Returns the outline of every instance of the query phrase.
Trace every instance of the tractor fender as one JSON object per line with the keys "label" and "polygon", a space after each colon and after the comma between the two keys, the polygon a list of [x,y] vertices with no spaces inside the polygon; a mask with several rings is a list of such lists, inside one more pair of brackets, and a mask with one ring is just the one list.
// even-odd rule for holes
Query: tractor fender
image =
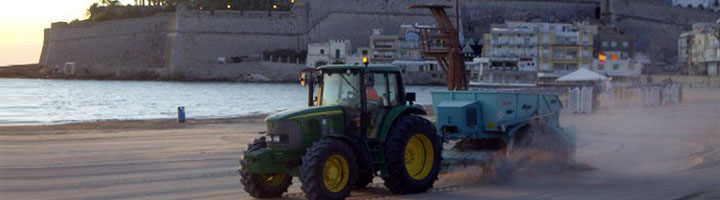
{"label": "tractor fender", "polygon": [[384,143],[391,128],[395,121],[404,115],[408,115],[412,114],[417,115],[427,115],[427,113],[422,106],[418,105],[401,105],[403,106],[398,106],[390,110],[385,116],[382,121],[382,123],[378,132],[378,139],[380,143]]}

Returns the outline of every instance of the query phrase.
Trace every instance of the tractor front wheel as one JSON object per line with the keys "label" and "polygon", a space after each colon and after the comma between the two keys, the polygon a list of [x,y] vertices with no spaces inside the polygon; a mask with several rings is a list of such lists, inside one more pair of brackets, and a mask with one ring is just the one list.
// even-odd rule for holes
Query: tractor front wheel
{"label": "tractor front wheel", "polygon": [[388,135],[384,149],[389,176],[383,178],[385,181],[385,186],[392,192],[398,194],[407,194],[424,192],[431,188],[437,179],[441,167],[442,159],[441,152],[442,148],[439,137],[434,126],[426,119],[416,116],[406,116],[396,121]]}
{"label": "tractor front wheel", "polygon": [[[287,191],[287,189],[291,184],[292,177],[288,174],[255,174],[247,172],[245,168],[245,160],[241,158],[239,165],[239,172],[241,177],[240,181],[243,185],[245,191],[249,193],[252,197],[259,198],[277,198]],[[259,139],[256,139],[253,143],[249,144],[247,149],[244,153],[253,151],[267,147],[266,146],[265,138],[263,137]]]}
{"label": "tractor front wheel", "polygon": [[300,167],[300,179],[302,183],[302,189],[308,199],[346,199],[356,184],[358,167],[356,163],[356,158],[351,147],[346,143],[340,140],[334,139],[324,139],[311,146],[302,158],[302,163]]}

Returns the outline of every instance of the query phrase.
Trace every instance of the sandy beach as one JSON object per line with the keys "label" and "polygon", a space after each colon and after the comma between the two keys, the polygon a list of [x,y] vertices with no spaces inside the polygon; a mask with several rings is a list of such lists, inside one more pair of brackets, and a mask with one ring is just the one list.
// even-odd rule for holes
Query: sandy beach
{"label": "sandy beach", "polygon": [[[264,115],[234,119],[192,120],[185,124],[179,124],[172,120],[116,121],[43,126],[0,127],[0,199],[250,199],[238,182],[237,168],[238,156],[248,143],[265,130]],[[650,108],[634,103],[620,102],[607,106],[594,115],[578,115],[562,114],[562,126],[574,125],[579,133],[577,160],[593,166],[598,170],[583,172],[569,172],[554,176],[523,176],[510,185],[497,185],[484,182],[471,171],[445,174],[430,193],[402,196],[391,196],[381,183],[382,179],[376,178],[372,188],[353,192],[353,199],[388,197],[402,199],[713,199],[720,198],[720,104],[720,89],[688,89],[683,103]],[[296,178],[285,198],[302,199],[299,183]]]}

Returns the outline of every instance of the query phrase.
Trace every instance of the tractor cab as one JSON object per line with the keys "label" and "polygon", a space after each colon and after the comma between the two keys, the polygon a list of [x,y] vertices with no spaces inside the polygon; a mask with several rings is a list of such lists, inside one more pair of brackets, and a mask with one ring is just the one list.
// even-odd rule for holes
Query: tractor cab
{"label": "tractor cab", "polygon": [[384,115],[388,113],[392,108],[402,105],[412,104],[415,99],[413,93],[406,95],[402,83],[402,79],[399,68],[390,66],[362,66],[331,65],[321,67],[316,70],[311,70],[304,72],[301,78],[301,83],[308,87],[309,106],[342,106],[349,123],[345,126],[351,130],[363,131],[368,139],[377,139],[378,133],[378,127]]}

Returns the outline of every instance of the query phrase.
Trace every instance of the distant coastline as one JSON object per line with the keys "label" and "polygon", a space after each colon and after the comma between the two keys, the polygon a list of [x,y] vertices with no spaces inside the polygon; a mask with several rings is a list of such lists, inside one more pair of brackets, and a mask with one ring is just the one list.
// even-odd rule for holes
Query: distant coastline
{"label": "distant coastline", "polygon": [[38,64],[24,64],[21,65],[0,66],[0,78],[45,78],[42,67]]}
{"label": "distant coastline", "polygon": [[47,73],[45,68],[41,65],[37,64],[21,64],[17,65],[0,66],[0,78],[13,78],[36,79],[58,79],[81,80],[106,80],[149,81],[171,81],[194,82],[246,82],[269,83],[295,83],[295,79],[286,78],[277,80],[261,77],[254,77],[258,75],[252,75],[241,79],[219,78],[192,78],[188,77],[174,78],[161,78],[150,76],[118,77],[111,75],[92,75],[88,74],[76,75],[54,75]]}

